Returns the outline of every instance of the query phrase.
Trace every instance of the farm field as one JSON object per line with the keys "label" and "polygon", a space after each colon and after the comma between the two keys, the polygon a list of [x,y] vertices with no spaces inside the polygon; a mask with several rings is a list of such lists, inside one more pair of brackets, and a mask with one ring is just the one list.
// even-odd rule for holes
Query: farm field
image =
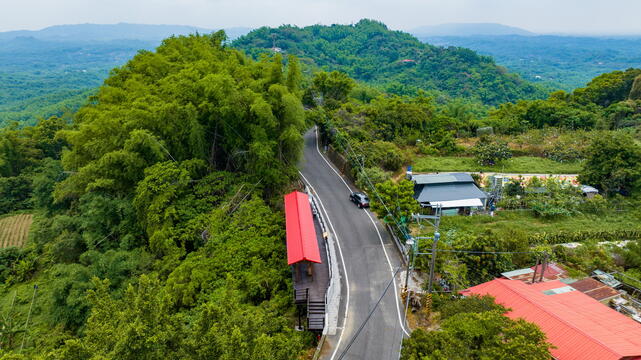
{"label": "farm field", "polygon": [[28,238],[29,230],[33,220],[32,214],[19,214],[17,215],[1,218],[0,219],[0,248],[4,248],[13,246],[22,247]]}
{"label": "farm field", "polygon": [[549,159],[539,157],[525,156],[515,157],[504,161],[494,166],[481,166],[471,157],[439,156],[420,156],[414,162],[413,167],[413,171],[418,172],[454,172],[458,171],[467,172],[482,172],[516,173],[565,174],[575,174],[581,171],[581,162],[560,163]]}

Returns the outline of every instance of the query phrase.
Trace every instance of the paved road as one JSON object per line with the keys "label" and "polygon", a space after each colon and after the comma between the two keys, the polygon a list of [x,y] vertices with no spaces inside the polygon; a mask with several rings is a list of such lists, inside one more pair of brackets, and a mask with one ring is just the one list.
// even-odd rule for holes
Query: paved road
{"label": "paved road", "polygon": [[[348,200],[350,191],[347,186],[354,188],[347,179],[345,184],[317,149],[314,129],[305,135],[304,161],[301,168],[304,179],[312,186],[326,212],[338,246],[336,253],[343,256],[343,264],[339,263],[343,283],[339,321],[339,329],[335,336],[327,336],[328,351],[324,352],[324,358],[334,360],[340,357],[392,278],[392,274],[400,264],[400,257],[396,248],[388,234],[370,211],[360,209]],[[397,280],[389,289],[377,309],[345,355],[344,359],[366,359],[370,360],[385,359],[398,359],[401,341],[404,333],[400,318],[402,311],[398,298]]]}

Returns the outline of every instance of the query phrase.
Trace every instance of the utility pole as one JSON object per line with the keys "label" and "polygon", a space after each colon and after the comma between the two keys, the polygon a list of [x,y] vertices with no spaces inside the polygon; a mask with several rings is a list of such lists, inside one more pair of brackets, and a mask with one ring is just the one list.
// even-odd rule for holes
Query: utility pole
{"label": "utility pole", "polygon": [[536,278],[538,269],[540,263],[540,259],[537,255],[536,261],[535,268],[534,266],[534,271],[531,283],[534,284],[536,282]]}
{"label": "utility pole", "polygon": [[26,340],[28,330],[28,326],[30,319],[36,295],[38,288],[38,287],[37,283],[34,287],[31,304],[29,310],[27,319],[25,325],[25,334],[24,334],[20,349],[20,352],[22,352],[25,342],[25,338]]}
{"label": "utility pole", "polygon": [[432,287],[434,272],[436,250],[436,246],[440,238],[439,228],[441,213],[441,207],[439,206],[435,208],[435,215],[427,215],[413,214],[412,217],[416,219],[420,229],[423,227],[420,222],[420,220],[424,219],[436,229],[433,237],[413,237],[409,236],[406,240],[406,245],[410,246],[410,256],[406,270],[405,283],[404,289],[407,294],[406,300],[405,313],[407,317],[408,308],[410,300],[410,293],[408,285],[410,272],[414,269],[416,256],[421,255],[426,255],[429,253],[419,253],[419,240],[425,239],[429,239],[433,240],[432,255],[430,266],[429,293],[432,293]]}
{"label": "utility pole", "polygon": [[437,232],[434,233],[431,253],[430,266],[430,274],[428,286],[428,291],[431,295],[433,289],[434,271],[436,257],[437,249],[437,244],[440,239],[440,234],[437,229]]}
{"label": "utility pole", "polygon": [[408,289],[408,284],[410,271],[414,269],[415,258],[418,251],[418,242],[419,238],[410,237],[410,238],[406,240],[406,245],[410,246],[410,257],[407,263],[405,281],[404,285],[404,289],[407,293]]}
{"label": "utility pole", "polygon": [[545,252],[544,255],[543,259],[543,263],[541,265],[541,271],[540,275],[539,282],[542,282],[543,280],[544,274],[547,269],[548,261],[548,256],[549,256],[547,252]]}

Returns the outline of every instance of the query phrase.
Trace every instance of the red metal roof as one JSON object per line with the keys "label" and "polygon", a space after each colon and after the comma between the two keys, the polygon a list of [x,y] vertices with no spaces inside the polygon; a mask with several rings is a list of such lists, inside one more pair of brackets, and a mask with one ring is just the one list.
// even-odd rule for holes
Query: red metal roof
{"label": "red metal roof", "polygon": [[557,280],[533,284],[527,284],[518,280],[497,279],[468,289],[463,293],[482,294],[491,294],[497,302],[512,310],[507,315],[512,318],[522,318],[539,326],[546,334],[549,341],[558,348],[550,350],[556,359],[567,360],[579,359],[586,360],[617,360],[621,359],[632,360],[641,360],[641,324],[612,309],[583,293],[575,290],[567,292],[548,295],[543,291],[568,287],[568,285]]}
{"label": "red metal roof", "polygon": [[285,196],[286,233],[287,245],[287,256],[289,265],[302,261],[308,261],[317,263],[321,263],[320,254],[308,195],[300,192],[295,191]]}

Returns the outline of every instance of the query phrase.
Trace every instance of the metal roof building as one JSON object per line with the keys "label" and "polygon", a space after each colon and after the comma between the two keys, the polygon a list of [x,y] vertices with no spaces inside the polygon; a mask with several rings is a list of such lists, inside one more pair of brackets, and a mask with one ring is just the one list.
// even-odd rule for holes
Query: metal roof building
{"label": "metal roof building", "polygon": [[415,197],[422,206],[429,206],[433,207],[438,206],[445,208],[476,207],[481,207],[485,206],[487,195],[477,187],[471,175],[466,173],[453,173],[449,174],[428,174],[412,175],[411,180],[415,185]]}
{"label": "metal roof building", "polygon": [[307,261],[317,263],[321,263],[319,248],[310,205],[308,195],[300,192],[293,192],[285,196],[286,234],[287,252],[288,264],[291,265],[303,261]]}
{"label": "metal roof building", "polygon": [[507,314],[510,318],[522,318],[539,326],[556,349],[550,351],[556,359],[567,360],[641,360],[641,325],[628,317],[600,303],[591,297],[558,280],[531,284],[527,284],[518,280],[497,279],[465,290],[462,294],[492,295],[499,304],[511,309]]}
{"label": "metal roof building", "polygon": [[321,331],[325,328],[326,310],[326,295],[330,280],[327,249],[325,239],[321,236],[322,230],[319,221],[314,219],[309,195],[295,191],[284,196],[286,225],[287,260],[292,270],[292,276],[294,301],[297,305],[299,326],[301,326],[301,309],[305,308],[307,323],[307,330]]}

